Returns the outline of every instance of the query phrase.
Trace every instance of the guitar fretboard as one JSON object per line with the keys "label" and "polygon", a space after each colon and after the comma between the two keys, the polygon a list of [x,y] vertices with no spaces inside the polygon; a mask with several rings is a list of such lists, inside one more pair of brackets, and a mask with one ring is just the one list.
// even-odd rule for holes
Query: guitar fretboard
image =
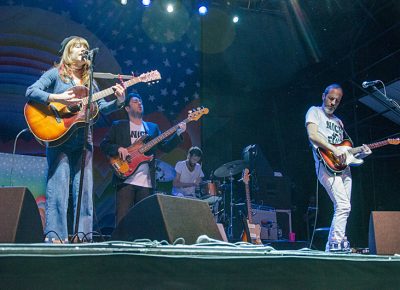
{"label": "guitar fretboard", "polygon": [[[114,92],[113,88],[111,87],[93,94],[92,101],[93,102],[97,101],[108,96],[113,94]],[[125,88],[129,87],[138,83],[142,81],[140,78],[141,77],[133,77],[133,78],[123,83]],[[82,99],[83,106],[88,104],[88,97],[86,97]]]}
{"label": "guitar fretboard", "polygon": [[[375,149],[390,144],[388,140],[383,140],[385,141],[381,141],[370,144],[367,144],[367,146],[371,149]],[[358,146],[360,147],[357,147],[349,149],[349,152],[353,154],[355,154],[359,153],[363,151],[362,146]]]}
{"label": "guitar fretboard", "polygon": [[[142,154],[148,151],[153,147],[163,140],[171,135],[176,132],[179,126],[179,124],[177,124],[166,131],[160,135],[150,141],[142,146],[138,151]],[[189,118],[188,118],[187,118],[180,123],[187,123],[191,121]]]}

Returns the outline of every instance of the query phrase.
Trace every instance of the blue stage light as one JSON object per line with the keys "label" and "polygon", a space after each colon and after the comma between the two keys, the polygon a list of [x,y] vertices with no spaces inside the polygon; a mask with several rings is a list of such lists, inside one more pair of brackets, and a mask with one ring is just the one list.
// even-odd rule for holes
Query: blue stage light
{"label": "blue stage light", "polygon": [[151,4],[151,0],[142,0],[142,4],[145,6],[149,6]]}
{"label": "blue stage light", "polygon": [[198,10],[200,15],[204,15],[207,14],[208,10],[206,6],[202,5],[203,6],[200,6]]}

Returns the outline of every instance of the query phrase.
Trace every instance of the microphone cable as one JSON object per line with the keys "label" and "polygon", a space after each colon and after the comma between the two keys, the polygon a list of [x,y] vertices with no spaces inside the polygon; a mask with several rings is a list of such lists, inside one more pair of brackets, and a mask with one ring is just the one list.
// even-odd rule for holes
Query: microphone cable
{"label": "microphone cable", "polygon": [[14,167],[15,156],[16,148],[17,141],[20,135],[25,132],[29,131],[29,128],[26,128],[22,130],[16,135],[14,142],[13,150],[12,155],[11,167],[10,172],[10,177],[9,182],[10,186],[13,186],[12,179],[12,178]]}

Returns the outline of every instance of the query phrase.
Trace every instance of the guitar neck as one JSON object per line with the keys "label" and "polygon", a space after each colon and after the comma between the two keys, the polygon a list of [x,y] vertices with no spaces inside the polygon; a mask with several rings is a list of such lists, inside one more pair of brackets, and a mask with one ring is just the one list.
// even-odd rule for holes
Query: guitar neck
{"label": "guitar neck", "polygon": [[[92,101],[93,102],[97,101],[106,97],[113,94],[114,92],[115,91],[111,87],[93,94]],[[123,83],[125,88],[127,88],[140,82],[141,82],[141,79],[138,77],[133,77],[133,78]],[[87,97],[81,100],[84,105],[86,105],[88,104],[88,97]]]}
{"label": "guitar neck", "polygon": [[[139,152],[143,154],[144,153],[148,151],[156,145],[177,131],[179,124],[177,124],[166,131],[160,135],[150,141],[142,146],[139,150]],[[187,119],[184,120],[180,123],[187,123],[191,121],[188,117]]]}
{"label": "guitar neck", "polygon": [[252,221],[252,210],[251,206],[250,193],[249,184],[247,183],[245,183],[246,200],[247,206],[248,216],[248,220],[250,224],[254,223]]}
{"label": "guitar neck", "polygon": [[[370,144],[367,144],[367,145],[370,149],[374,149],[385,146],[390,144],[388,140],[383,140],[385,141],[381,141]],[[355,154],[359,153],[363,151],[362,146],[358,146],[360,147],[357,147],[349,149],[349,152],[353,154]]]}

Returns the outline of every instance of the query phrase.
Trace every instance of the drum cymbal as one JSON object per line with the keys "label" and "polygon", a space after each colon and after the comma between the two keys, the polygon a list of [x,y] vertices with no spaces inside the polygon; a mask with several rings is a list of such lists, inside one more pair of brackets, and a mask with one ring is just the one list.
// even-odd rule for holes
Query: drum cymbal
{"label": "drum cymbal", "polygon": [[168,182],[172,181],[175,177],[176,173],[174,167],[170,165],[170,164],[158,159],[156,161],[156,181],[159,182]]}
{"label": "drum cymbal", "polygon": [[214,175],[221,178],[235,175],[239,173],[245,168],[247,164],[245,161],[241,160],[237,160],[235,161],[229,162],[225,164],[224,164],[214,171]]}

